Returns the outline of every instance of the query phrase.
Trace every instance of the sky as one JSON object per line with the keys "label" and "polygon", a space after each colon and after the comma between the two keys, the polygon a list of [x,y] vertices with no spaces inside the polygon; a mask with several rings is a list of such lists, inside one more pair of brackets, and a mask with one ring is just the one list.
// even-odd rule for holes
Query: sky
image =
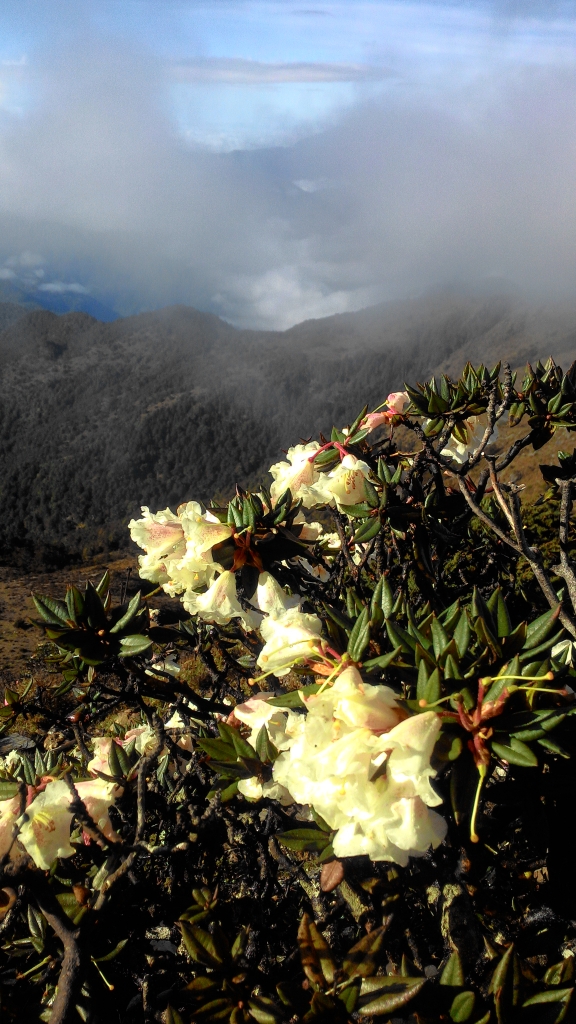
{"label": "sky", "polygon": [[283,330],[298,322],[449,287],[483,291],[506,290],[539,302],[573,298],[576,278],[576,2],[436,0],[78,0],[4,0],[0,10],[0,298],[23,298],[56,308],[83,308],[107,319],[181,302],[217,314],[239,326]]}

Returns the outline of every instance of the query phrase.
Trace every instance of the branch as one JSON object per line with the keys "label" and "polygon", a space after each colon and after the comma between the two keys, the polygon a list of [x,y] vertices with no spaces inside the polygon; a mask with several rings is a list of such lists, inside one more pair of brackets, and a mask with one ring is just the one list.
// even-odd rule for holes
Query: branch
{"label": "branch", "polygon": [[458,482],[461,492],[469,506],[475,515],[506,544],[510,547],[518,554],[522,554],[522,548],[505,534],[500,528],[480,507],[469,492],[464,479],[460,476],[457,476]]}
{"label": "branch", "polygon": [[38,907],[62,944],[64,954],[54,1002],[51,1009],[50,1024],[65,1024],[70,1011],[74,1004],[75,994],[79,984],[79,977],[82,961],[79,943],[80,929],[74,928],[47,887],[40,894],[34,885],[35,894]]}
{"label": "branch", "polygon": [[566,581],[573,610],[576,611],[576,574],[568,556],[568,542],[570,519],[573,501],[573,488],[574,480],[565,480],[557,479],[556,483],[561,493],[561,499],[559,529],[560,565],[553,567],[555,572]]}
{"label": "branch", "polygon": [[[530,547],[526,539],[521,517],[519,493],[516,491],[512,493],[510,510],[513,517],[515,533],[522,553],[529,563],[534,574],[551,608],[556,608],[559,602],[557,593],[552,585],[550,578],[543,564],[540,550]],[[576,621],[561,608],[559,618],[563,626],[576,639]]]}

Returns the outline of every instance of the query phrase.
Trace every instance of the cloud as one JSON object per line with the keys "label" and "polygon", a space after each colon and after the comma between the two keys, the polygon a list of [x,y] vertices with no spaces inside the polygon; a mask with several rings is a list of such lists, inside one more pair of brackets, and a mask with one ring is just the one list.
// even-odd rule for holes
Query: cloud
{"label": "cloud", "polygon": [[12,269],[6,268],[0,268],[0,280],[11,280],[16,278],[16,275]]}
{"label": "cloud", "polygon": [[86,295],[89,294],[89,289],[78,283],[67,283],[60,281],[52,281],[54,282],[44,283],[39,285],[37,290],[48,293],[61,294],[69,293]]}
{"label": "cloud", "polygon": [[[23,72],[34,101],[18,116],[3,112],[0,118],[0,259],[3,281],[9,271],[26,280],[45,270],[44,292],[68,289],[100,299],[123,314],[184,301],[245,326],[284,327],[303,319],[349,310],[382,299],[409,296],[453,281],[476,284],[488,278],[505,278],[535,298],[573,295],[576,258],[576,211],[573,188],[576,87],[576,62],[558,64],[504,64],[487,47],[482,70],[456,73],[451,65],[424,82],[408,61],[394,64],[396,78],[368,99],[360,82],[355,104],[310,127],[309,135],[291,145],[217,154],[187,144],[178,129],[172,103],[173,65],[147,50],[80,27],[67,39],[47,38]],[[246,61],[250,69],[285,66]]]}
{"label": "cloud", "polygon": [[258,84],[380,81],[390,76],[390,71],[383,68],[363,64],[345,63],[297,62],[267,63],[237,58],[198,58],[188,61],[181,61],[172,65],[171,70],[175,80],[191,83]]}

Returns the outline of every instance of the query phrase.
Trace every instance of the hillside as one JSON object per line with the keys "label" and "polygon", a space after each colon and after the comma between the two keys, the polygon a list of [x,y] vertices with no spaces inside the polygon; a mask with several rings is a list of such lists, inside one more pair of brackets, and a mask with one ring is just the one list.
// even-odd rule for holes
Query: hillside
{"label": "hillside", "polygon": [[156,508],[194,497],[204,499],[228,491],[235,480],[256,482],[287,445],[352,418],[366,399],[375,405],[405,380],[421,379],[440,370],[457,373],[467,359],[492,363],[506,356],[515,365],[552,353],[564,366],[573,360],[576,337],[576,306],[530,309],[507,297],[475,298],[446,294],[305,322],[285,332],[240,331],[216,317],[184,306],[103,323],[80,311],[59,316],[46,310],[0,311],[0,382],[0,415],[2,447],[0,550],[5,564],[55,564],[107,554],[127,544],[126,522],[144,503]]}

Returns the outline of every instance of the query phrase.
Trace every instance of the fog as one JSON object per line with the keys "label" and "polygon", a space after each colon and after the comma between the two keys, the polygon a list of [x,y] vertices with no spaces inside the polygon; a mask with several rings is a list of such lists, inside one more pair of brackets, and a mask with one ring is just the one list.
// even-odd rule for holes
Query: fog
{"label": "fog", "polygon": [[[179,302],[217,313],[237,325],[284,329],[301,320],[356,309],[385,299],[409,297],[450,284],[480,289],[499,286],[537,300],[573,296],[576,264],[576,207],[573,188],[576,151],[576,61],[507,61],[486,52],[468,76],[449,70],[426,81],[406,63],[382,58],[379,88],[358,88],[354,101],[282,146],[217,153],[190,143],[178,128],[168,102],[175,68],[144,46],[94,29],[80,16],[57,33],[58,4],[54,18],[27,63],[5,62],[0,71],[5,88],[20,89],[24,101],[0,108],[0,283],[27,292],[90,293],[122,315]],[[508,25],[506,7],[501,8],[498,32],[506,33]],[[281,73],[263,69],[270,82]]]}

